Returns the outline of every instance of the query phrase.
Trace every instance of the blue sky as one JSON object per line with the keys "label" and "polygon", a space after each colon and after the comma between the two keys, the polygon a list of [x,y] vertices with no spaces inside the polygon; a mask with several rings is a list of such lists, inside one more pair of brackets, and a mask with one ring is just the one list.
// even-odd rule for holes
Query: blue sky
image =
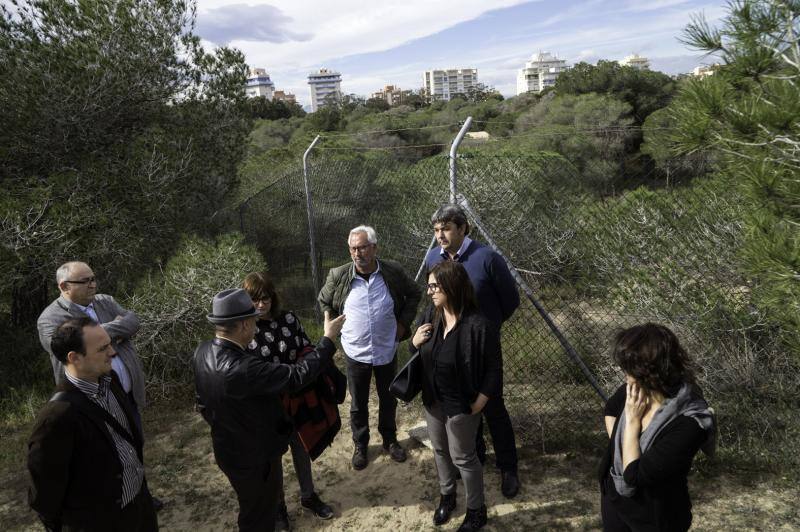
{"label": "blue sky", "polygon": [[457,3],[428,0],[383,1],[341,0],[324,2],[317,0],[249,0],[198,0],[197,32],[209,45],[227,44],[243,50],[250,65],[266,68],[278,88],[295,93],[302,104],[309,102],[306,74],[323,66],[341,71],[343,92],[367,95],[390,83],[413,90],[421,87],[423,70],[434,68],[478,68],[480,80],[508,96],[515,94],[516,72],[535,52],[550,51],[571,64],[581,61],[595,62],[599,59],[620,59],[634,52],[650,58],[652,68],[672,74],[691,71],[697,65],[712,61],[677,41],[683,28],[689,23],[692,14],[703,13],[712,24],[725,14],[723,1],[679,0],[536,0],[461,0]]}

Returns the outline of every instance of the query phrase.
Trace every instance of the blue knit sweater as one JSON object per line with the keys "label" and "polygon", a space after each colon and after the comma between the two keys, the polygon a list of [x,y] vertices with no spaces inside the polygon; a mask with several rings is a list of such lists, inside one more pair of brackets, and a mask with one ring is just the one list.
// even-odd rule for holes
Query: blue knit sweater
{"label": "blue knit sweater", "polygon": [[[510,318],[520,303],[519,295],[515,281],[503,259],[490,248],[473,240],[458,261],[464,266],[475,289],[479,311],[499,328],[506,319]],[[426,268],[429,272],[434,265],[444,260],[441,254],[441,248],[437,246],[430,250],[425,259]]]}

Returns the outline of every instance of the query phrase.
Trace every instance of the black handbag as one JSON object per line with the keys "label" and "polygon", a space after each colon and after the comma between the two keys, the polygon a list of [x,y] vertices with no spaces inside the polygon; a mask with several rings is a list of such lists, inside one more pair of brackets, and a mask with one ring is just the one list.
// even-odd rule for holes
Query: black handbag
{"label": "black handbag", "polygon": [[389,389],[392,394],[399,400],[408,403],[412,401],[421,390],[422,386],[422,362],[419,350],[400,370],[391,382]]}

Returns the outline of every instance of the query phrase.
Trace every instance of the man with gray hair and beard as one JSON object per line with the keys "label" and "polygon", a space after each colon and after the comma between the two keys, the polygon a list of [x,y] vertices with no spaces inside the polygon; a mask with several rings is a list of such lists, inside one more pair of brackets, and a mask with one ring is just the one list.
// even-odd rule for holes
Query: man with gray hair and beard
{"label": "man with gray hair and beard", "polygon": [[369,441],[368,410],[370,382],[374,373],[379,401],[378,429],[383,441],[383,448],[395,462],[406,461],[406,452],[397,442],[396,413],[397,401],[388,389],[397,369],[396,351],[399,342],[409,337],[411,324],[421,297],[421,290],[397,262],[377,258],[378,249],[376,232],[373,227],[362,225],[351,230],[347,239],[351,261],[330,271],[318,297],[321,309],[334,316],[345,314],[349,317],[342,330],[341,343],[346,356],[348,386],[351,397],[350,419],[354,448],[352,463],[354,469],[362,471],[368,464],[367,450]]}

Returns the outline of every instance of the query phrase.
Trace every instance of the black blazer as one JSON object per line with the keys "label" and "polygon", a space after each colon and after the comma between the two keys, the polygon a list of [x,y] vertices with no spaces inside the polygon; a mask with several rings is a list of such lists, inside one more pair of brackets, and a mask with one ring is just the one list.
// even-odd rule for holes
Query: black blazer
{"label": "black blazer", "polygon": [[[460,379],[462,396],[468,403],[472,403],[480,392],[490,398],[502,395],[502,356],[498,328],[480,313],[472,312],[463,315],[457,331],[460,360],[464,378]],[[433,339],[443,324],[434,322],[431,339],[421,345],[419,349],[425,371],[433,367],[432,355]],[[423,404],[430,407],[436,399],[430,396],[430,391],[423,385]],[[419,322],[431,324],[433,313],[431,306]],[[413,345],[409,342],[409,349],[413,352],[417,352]]]}
{"label": "black blazer", "polygon": [[[57,389],[65,393],[64,400],[50,400],[39,413],[28,445],[27,461],[30,478],[28,497],[31,508],[37,512],[45,525],[56,529],[60,527],[101,531],[110,530],[121,512],[122,484],[122,468],[113,439],[106,425],[103,408],[93,403],[66,379]],[[143,438],[135,422],[131,404],[119,384],[116,374],[112,373],[111,393],[115,395],[126,416],[133,433],[134,447],[142,461]]]}
{"label": "black blazer", "polygon": [[689,530],[692,521],[691,504],[688,489],[687,478],[694,457],[707,438],[707,434],[694,419],[684,416],[679,416],[662,429],[646,452],[637,460],[630,463],[623,473],[626,482],[637,488],[634,497],[624,497],[618,494],[609,473],[613,461],[614,441],[618,428],[619,418],[624,408],[626,388],[623,384],[609,400],[604,415],[616,417],[612,434],[598,471],[601,492],[604,499],[634,531],[654,531],[675,532]]}

